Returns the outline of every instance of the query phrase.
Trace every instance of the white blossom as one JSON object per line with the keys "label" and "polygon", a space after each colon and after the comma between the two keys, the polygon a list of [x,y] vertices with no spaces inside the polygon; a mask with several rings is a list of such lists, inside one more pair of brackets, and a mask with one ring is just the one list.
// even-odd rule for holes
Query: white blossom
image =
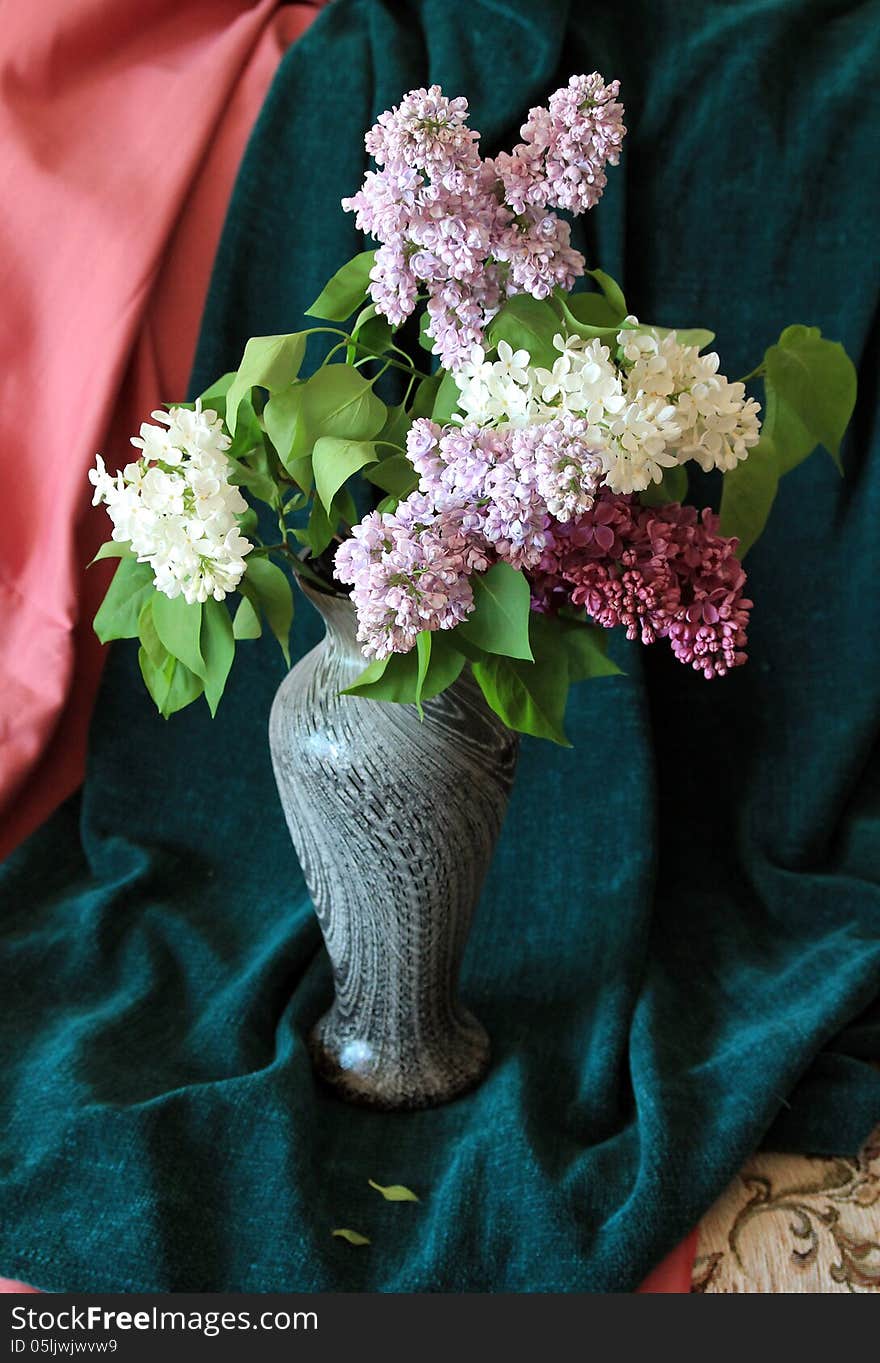
{"label": "white blossom", "polygon": [[141,457],[111,477],[100,454],[89,477],[95,489],[92,504],[104,503],[113,524],[112,539],[130,544],[139,561],[151,564],[156,588],[171,598],[182,595],[188,603],[203,602],[210,597],[220,601],[238,585],[246,569],[245,557],[253,547],[239,531],[237,519],[248,507],[238,488],[229,483],[227,452],[230,442],[215,411],[202,409],[199,401],[194,409],[180,408],[152,413],[158,425],[143,424],[131,443],[141,451]]}
{"label": "white blossom", "polygon": [[629,316],[617,337],[617,356],[599,339],[557,334],[552,341],[557,357],[549,368],[531,365],[529,354],[500,341],[497,361],[488,361],[482,348],[475,346],[468,362],[455,375],[459,391],[457,421],[485,427],[525,427],[546,423],[565,416],[586,424],[586,445],[601,459],[604,470],[603,485],[618,493],[638,492],[661,480],[665,470],[693,458],[704,470],[733,468],[759,439],[759,404],[746,396],[743,383],[731,383],[718,372],[718,354],[700,355],[697,347],[680,345],[674,332],[661,336],[651,329],[640,328],[637,319]]}

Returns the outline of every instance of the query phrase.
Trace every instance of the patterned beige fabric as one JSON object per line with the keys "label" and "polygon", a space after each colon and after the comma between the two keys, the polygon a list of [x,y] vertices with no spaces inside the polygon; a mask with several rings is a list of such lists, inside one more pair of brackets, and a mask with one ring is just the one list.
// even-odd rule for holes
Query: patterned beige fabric
{"label": "patterned beige fabric", "polygon": [[880,1126],[856,1158],[812,1158],[766,1154],[756,1154],[702,1222],[691,1291],[711,1293],[789,1293],[880,1292]]}

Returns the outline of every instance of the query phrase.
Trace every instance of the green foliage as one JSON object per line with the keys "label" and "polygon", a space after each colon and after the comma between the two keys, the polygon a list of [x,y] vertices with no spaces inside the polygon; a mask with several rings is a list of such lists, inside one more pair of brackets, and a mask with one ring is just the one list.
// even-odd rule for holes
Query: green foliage
{"label": "green foliage", "polygon": [[368,1246],[371,1242],[369,1238],[354,1230],[347,1228],[338,1228],[331,1232],[332,1236],[342,1239],[354,1246]]}
{"label": "green foliage", "polygon": [[204,603],[200,635],[200,650],[203,661],[202,678],[205,694],[212,716],[216,713],[231,667],[235,650],[235,644],[230,616],[226,604],[210,599]]}
{"label": "green foliage", "polygon": [[524,349],[529,353],[532,363],[549,369],[558,357],[558,352],[553,345],[553,337],[560,332],[560,318],[549,303],[537,300],[528,295],[517,295],[508,300],[490,324],[488,331],[488,341],[492,347],[504,340],[515,350]]}
{"label": "green foliage", "polygon": [[[352,329],[352,338],[357,342],[359,347],[364,347],[380,356],[393,345],[394,330],[386,318],[378,313],[372,302],[360,312]],[[358,348],[352,346],[351,350],[356,353]]]}
{"label": "green foliage", "polygon": [[387,419],[388,408],[374,393],[370,383],[359,370],[344,364],[330,364],[319,369],[305,382],[271,397],[264,411],[266,428],[284,466],[306,492],[310,487],[311,480],[302,461],[308,461],[318,440],[329,437],[352,441],[368,441],[377,436]]}
{"label": "green foliage", "polygon": [[554,292],[552,305],[564,322],[564,329],[585,338],[598,337],[607,342],[611,342],[623,325],[628,314],[624,295],[618,284],[611,277],[600,270],[586,272],[599,286],[599,292],[588,292],[569,296],[559,289]]}
{"label": "green foliage", "polygon": [[456,630],[465,640],[488,653],[504,655],[511,658],[531,660],[532,654],[529,640],[530,602],[530,589],[524,574],[503,561],[493,565],[485,574],[473,577],[474,610]]}
{"label": "green foliage", "polygon": [[[289,638],[294,612],[292,587],[288,576],[275,564],[263,555],[250,554],[247,561],[247,570],[238,588],[255,612],[261,612],[280,646],[287,665],[290,666]],[[240,635],[236,637],[257,637],[248,635]]]}
{"label": "green foliage", "polygon": [[720,514],[720,534],[738,537],[740,558],[744,556],[764,531],[779,485],[779,468],[774,440],[763,432],[760,440],[751,450],[746,460],[724,474]]}
{"label": "green foliage", "polygon": [[652,326],[648,329],[661,339],[674,330],[679,343],[686,346],[693,346],[700,350],[711,344],[715,337],[715,333],[706,329],[696,328],[669,328],[657,326]]}
{"label": "green foliage", "polygon": [[124,558],[128,557],[135,558],[134,554],[129,543],[110,540],[104,543],[90,562],[89,566],[103,560]]}
{"label": "green foliage", "polygon": [[762,533],[774,501],[780,477],[795,468],[819,445],[824,445],[840,470],[840,444],[856,403],[856,370],[841,344],[824,339],[818,329],[798,325],[785,328],[776,344],[767,349],[762,367],[766,402],[761,438],[744,462],[725,474],[721,505],[721,534],[738,537],[743,557]]}
{"label": "green foliage", "polygon": [[363,473],[367,480],[387,493],[399,499],[405,497],[418,486],[418,475],[405,455],[395,454],[377,463],[364,468]]}
{"label": "green foliage", "polygon": [[532,663],[504,657],[488,655],[472,664],[473,673],[490,707],[508,727],[522,733],[549,739],[562,746],[571,746],[564,732],[563,723],[568,690],[568,668],[564,657],[560,666],[544,660]]}
{"label": "green foliage", "polygon": [[198,698],[203,692],[203,681],[164,647],[155,628],[154,606],[161,594],[156,593],[144,605],[139,616],[138,631],[141,642],[138,657],[141,673],[148,690],[160,714],[166,719]]}
{"label": "green foliage", "polygon": [[382,491],[387,492],[393,497],[406,497],[418,487],[418,475],[405,454],[393,454],[389,457],[364,469],[364,477]]}
{"label": "green foliage", "polygon": [[380,1193],[385,1200],[393,1202],[416,1202],[420,1200],[417,1195],[404,1185],[392,1185],[384,1186],[369,1178],[368,1183],[370,1187]]}
{"label": "green foliage", "polygon": [[239,406],[254,386],[264,388],[272,394],[288,387],[297,376],[305,354],[307,337],[304,332],[253,338],[248,340],[237,372],[227,392],[225,420],[230,434],[235,435]]}
{"label": "green foliage", "polygon": [[112,640],[138,637],[138,622],[142,608],[154,593],[153,571],[149,564],[139,563],[134,556],[122,557],[103,601],[94,619],[94,629],[100,641],[105,644]]}
{"label": "green foliage", "polygon": [[[392,654],[385,658],[371,662],[353,685],[345,690],[343,694],[357,695],[376,700],[403,703],[418,704],[429,700],[452,685],[463,669],[465,658],[456,645],[455,639],[458,631],[436,631],[431,636],[430,650],[423,645],[405,654]],[[422,663],[427,653],[428,662]]]}
{"label": "green foliage", "polygon": [[564,717],[569,687],[572,682],[618,674],[620,670],[606,655],[605,631],[579,621],[533,613],[530,622],[530,639],[535,661],[531,663],[518,659],[484,655],[471,658],[472,671],[490,707],[513,730],[536,737],[546,738],[562,746],[571,746],[564,732]]}
{"label": "green foliage", "polygon": [[188,604],[182,596],[172,599],[160,592],[156,592],[152,603],[152,617],[158,637],[167,652],[185,664],[187,668],[197,676],[205,677],[205,661],[201,651],[201,635],[203,607],[200,603]]}
{"label": "green foliage", "polygon": [[321,436],[315,443],[313,453],[313,466],[316,490],[326,509],[330,510],[336,493],[349,477],[366,465],[375,463],[377,459],[376,447],[372,442],[354,440],[336,436]]}
{"label": "green foliage", "polygon": [[431,417],[433,413],[435,404],[442,379],[446,376],[446,372],[441,370],[436,374],[426,377],[420,381],[415,391],[410,412],[410,419],[414,420],[420,417]]}
{"label": "green foliage", "polygon": [[354,256],[333,275],[317,298],[306,311],[306,315],[332,321],[344,321],[364,302],[368,292],[370,271],[375,261],[375,250],[369,250]]}
{"label": "green foliage", "polygon": [[313,501],[307,527],[303,530],[295,530],[294,534],[301,544],[307,547],[313,557],[318,557],[327,549],[333,538],[341,521],[345,521],[347,525],[352,525],[357,517],[356,508],[348,489],[343,487],[338,492],[328,512],[317,496]]}
{"label": "green foliage", "polygon": [[250,600],[245,596],[241,600],[233,618],[233,635],[236,640],[260,638],[262,634],[262,626],[258,612]]}
{"label": "green foliage", "polygon": [[460,392],[452,372],[442,371],[442,377],[436,391],[431,416],[434,421],[441,424],[447,424],[458,405]]}
{"label": "green foliage", "polygon": [[782,333],[778,343],[765,352],[765,382],[774,391],[773,435],[781,474],[786,472],[804,457],[800,452],[805,442],[823,445],[840,469],[840,444],[854,408],[857,384],[855,367],[841,345],[823,338],[819,329],[799,326],[788,326]]}

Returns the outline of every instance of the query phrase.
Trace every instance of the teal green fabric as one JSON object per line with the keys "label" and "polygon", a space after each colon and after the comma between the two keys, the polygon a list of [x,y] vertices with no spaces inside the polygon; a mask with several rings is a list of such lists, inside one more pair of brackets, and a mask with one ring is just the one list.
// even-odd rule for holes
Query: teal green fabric
{"label": "teal green fabric", "polygon": [[[10,859],[4,871],[0,971],[0,1272],[55,1290],[629,1290],[691,1228],[758,1143],[799,1151],[852,1153],[880,1115],[880,887],[880,614],[875,607],[880,553],[880,451],[875,434],[878,6],[837,0],[627,4],[336,0],[284,60],[245,157],[213,277],[194,389],[235,363],[247,335],[292,330],[325,277],[361,244],[337,200],[360,182],[362,129],[407,88],[432,81],[468,96],[488,147],[512,141],[524,111],[575,70],[621,78],[630,128],[623,164],[577,237],[590,259],[623,280],[632,308],[655,323],[714,326],[727,373],[745,373],[786,323],[802,320],[844,341],[861,366],[861,398],[840,481],[829,458],[818,456],[785,480],[770,531],[749,560],[755,606],[749,666],[712,684],[678,666],[664,649],[619,648],[627,677],[582,685],[569,708],[570,751],[526,740],[513,804],[470,943],[462,987],[494,1038],[492,1072],[476,1093],[436,1112],[385,1116],[345,1107],[315,1087],[302,1038],[330,998],[329,968],[274,792],[265,736],[268,709],[282,670],[271,641],[245,647],[217,722],[202,708],[161,723],[141,688],[133,646],[113,649],[93,729],[85,789]],[[420,1204],[385,1204],[367,1179],[413,1186]],[[295,635],[300,651],[316,642],[319,626],[303,604]],[[342,1225],[372,1237],[365,1250],[330,1237]]]}

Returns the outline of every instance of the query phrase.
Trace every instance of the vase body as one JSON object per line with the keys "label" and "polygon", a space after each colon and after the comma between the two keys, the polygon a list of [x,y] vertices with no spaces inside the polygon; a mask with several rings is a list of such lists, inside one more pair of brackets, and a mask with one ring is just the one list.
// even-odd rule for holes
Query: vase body
{"label": "vase body", "polygon": [[446,1101],[478,1084],[488,1065],[489,1045],[485,1030],[457,998],[458,973],[471,919],[504,817],[516,766],[517,740],[489,709],[468,670],[448,691],[425,703],[423,721],[414,707],[339,694],[364,670],[351,601],[306,587],[305,593],[325,619],[326,637],[290,671],[276,695],[270,718],[270,748],[283,810],[321,926],[334,973],[335,999],[310,1035],[310,1048],[316,1071],[346,1099],[389,1109],[425,1107]]}

